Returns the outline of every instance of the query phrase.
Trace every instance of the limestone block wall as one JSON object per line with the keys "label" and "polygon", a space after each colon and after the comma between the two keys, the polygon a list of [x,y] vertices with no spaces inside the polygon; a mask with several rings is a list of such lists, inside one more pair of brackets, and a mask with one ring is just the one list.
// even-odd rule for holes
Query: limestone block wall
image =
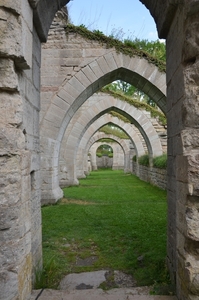
{"label": "limestone block wall", "polygon": [[41,43],[33,24],[33,12],[28,1],[1,1],[0,6],[0,122],[0,180],[1,184],[0,195],[0,289],[0,299],[14,299],[27,300],[31,292],[33,279],[33,270],[42,264],[41,239],[40,187],[40,157],[39,126],[40,92],[40,65]]}
{"label": "limestone block wall", "polygon": [[168,57],[167,66],[168,104],[168,150],[169,154],[168,167],[168,216],[169,220],[168,225],[168,259],[169,265],[176,279],[178,297],[183,300],[188,299],[196,300],[199,296],[199,255],[198,250],[199,233],[198,229],[199,221],[198,214],[199,180],[199,162],[198,164],[199,150],[198,143],[199,129],[198,91],[199,75],[198,54],[199,48],[198,37],[199,13],[199,1],[184,1],[184,4],[179,5],[167,36],[167,53]]}
{"label": "limestone block wall", "polygon": [[113,158],[111,158],[107,156],[103,156],[101,157],[97,157],[96,159],[96,163],[98,168],[112,168],[113,166]]}
{"label": "limestone block wall", "polygon": [[135,162],[133,160],[132,165],[132,173],[136,175],[142,180],[150,183],[162,189],[166,190],[167,188],[167,170],[165,169],[161,169],[152,167],[150,168],[145,166],[139,165]]}

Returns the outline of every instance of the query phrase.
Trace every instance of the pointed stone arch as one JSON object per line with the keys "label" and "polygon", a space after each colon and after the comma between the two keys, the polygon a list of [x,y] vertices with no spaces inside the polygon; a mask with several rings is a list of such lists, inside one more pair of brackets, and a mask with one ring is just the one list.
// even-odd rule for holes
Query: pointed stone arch
{"label": "pointed stone arch", "polygon": [[[100,122],[96,120],[103,114],[109,111],[115,109],[125,115],[138,127],[142,134],[145,140],[150,156],[157,156],[162,154],[162,148],[159,137],[150,121],[142,111],[138,109],[124,101],[122,101],[109,95],[103,93],[101,94],[97,94],[92,97],[91,104],[94,100],[95,105],[92,105],[90,110],[83,110],[83,115],[73,121],[71,124],[71,133],[67,132],[66,140],[63,140],[62,145],[65,151],[66,155],[65,155],[67,163],[66,164],[68,168],[69,184],[77,184],[78,182],[76,176],[76,166],[75,157],[77,152],[77,148],[81,138],[83,137],[84,133],[87,129],[92,131],[94,121]],[[122,121],[118,121],[124,126],[124,129],[130,125],[124,124]],[[109,122],[111,122],[111,118],[110,116]],[[48,195],[48,199],[50,198]]]}
{"label": "pointed stone arch", "polygon": [[[118,138],[113,136],[112,141],[113,142],[107,142],[109,141],[103,142],[97,140],[93,143],[89,149],[90,158],[92,170],[96,170],[98,169],[97,164],[97,159],[96,153],[98,148],[103,145],[107,145],[112,148],[113,153],[112,162],[112,168],[113,170],[120,169],[124,170],[125,166],[124,167],[125,156],[127,156],[127,153],[125,152],[125,148],[123,148],[121,142],[122,142],[121,139]],[[104,133],[103,138],[109,139],[111,137],[110,136],[105,134]],[[88,169],[85,169],[86,173],[87,174],[89,170]]]}
{"label": "pointed stone arch", "polygon": [[[48,184],[43,177],[42,198],[56,199],[60,198],[61,194],[58,185],[58,163],[61,143],[66,129],[74,114],[89,97],[105,85],[117,79],[121,79],[130,83],[142,90],[152,98],[165,113],[166,109],[166,80],[165,73],[160,71],[157,66],[149,62],[146,58],[137,56],[131,57],[122,53],[118,53],[115,48],[107,49],[106,45],[103,45],[97,42],[93,43],[76,34],[71,34],[66,37],[64,26],[58,28],[61,36],[60,45],[57,41],[54,47],[52,32],[50,43],[50,50],[46,44],[43,50],[43,61],[42,72],[45,76],[41,75],[42,87],[42,103],[47,100],[48,104],[42,107],[42,118],[40,126],[41,129],[42,171],[46,173],[44,177],[48,177]],[[73,71],[71,76],[67,77],[62,70],[62,66],[70,67]],[[54,75],[53,71],[56,63],[59,63],[60,68]],[[54,187],[51,195],[48,194],[49,184]],[[70,50],[63,48],[64,41],[69,46]],[[80,41],[80,49],[77,49],[77,41]],[[54,58],[53,60],[50,54],[53,48]],[[71,48],[74,43],[76,48],[74,52]],[[50,97],[47,91],[51,90]],[[52,74],[48,71],[52,69]]]}
{"label": "pointed stone arch", "polygon": [[[128,140],[124,140],[117,137],[111,134],[107,134],[97,131],[92,137],[87,145],[86,151],[87,150],[87,148],[89,153],[94,144],[100,140],[101,139],[110,139],[116,142],[120,145],[124,152],[124,172],[130,172],[130,155],[134,153],[135,149],[133,152],[130,142],[132,141]],[[114,162],[113,160],[113,164],[114,166]],[[85,171],[86,173],[86,169],[85,167]]]}
{"label": "pointed stone arch", "polygon": [[[133,132],[133,128],[132,128],[131,124],[126,123],[119,119],[108,114],[105,114],[96,120],[92,125],[92,126],[87,129],[82,137],[78,147],[76,158],[77,162],[78,169],[77,172],[77,177],[83,177],[84,173],[84,168],[82,164],[85,160],[85,157],[91,144],[95,142],[96,133],[99,129],[101,127],[105,125],[105,124],[112,123],[123,129],[124,131],[129,137],[133,145],[135,150],[135,154],[138,156],[145,154],[145,151],[141,140],[139,136],[136,132]],[[125,159],[125,171],[129,170],[129,163],[128,159]],[[101,137],[99,136],[103,134],[98,133],[97,137]],[[126,154],[129,151],[125,151]],[[130,151],[130,146],[128,150]]]}

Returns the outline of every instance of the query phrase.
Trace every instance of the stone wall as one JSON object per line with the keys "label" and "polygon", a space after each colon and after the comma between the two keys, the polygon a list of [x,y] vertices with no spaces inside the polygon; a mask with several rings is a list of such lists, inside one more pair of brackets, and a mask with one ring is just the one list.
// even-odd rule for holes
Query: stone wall
{"label": "stone wall", "polygon": [[38,267],[42,264],[41,239],[40,187],[40,153],[39,130],[40,88],[40,59],[41,52],[40,41],[32,22],[33,16],[32,9],[27,1],[14,1],[11,8],[9,1],[3,1],[4,5],[0,7],[0,34],[1,38],[0,43],[0,178],[1,184],[0,197],[1,213],[0,222],[0,299],[26,299],[32,290],[33,269]]}
{"label": "stone wall", "polygon": [[[113,164],[113,158],[111,158],[107,156],[103,156],[101,157],[96,157],[96,163],[98,168],[112,168]],[[123,167],[124,169],[124,166]]]}
{"label": "stone wall", "polygon": [[167,188],[167,172],[165,169],[161,169],[152,167],[147,167],[142,165],[138,165],[137,163],[133,161],[132,164],[132,173],[139,177],[142,180],[150,183],[162,189],[166,190]]}

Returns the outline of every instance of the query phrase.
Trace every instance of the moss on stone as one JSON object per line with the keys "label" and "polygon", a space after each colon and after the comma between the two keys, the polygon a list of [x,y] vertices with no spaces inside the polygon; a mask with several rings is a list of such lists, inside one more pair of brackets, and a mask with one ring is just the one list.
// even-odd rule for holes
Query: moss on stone
{"label": "moss on stone", "polygon": [[87,29],[84,25],[76,26],[72,24],[67,24],[65,28],[65,31],[67,35],[71,33],[73,33],[78,34],[87,39],[90,40],[96,41],[104,45],[108,48],[115,48],[118,53],[122,53],[131,57],[136,56],[138,56],[147,60],[151,63],[157,66],[160,71],[162,72],[166,72],[166,66],[165,62],[159,60],[146,52],[139,49],[137,49],[131,45],[127,44],[124,43],[112,37],[104,35],[101,31],[97,30],[91,31]]}
{"label": "moss on stone", "polygon": [[[117,92],[106,89],[106,87],[101,89],[101,92],[108,94],[114,97],[123,101],[125,101],[131,105],[139,109],[148,111],[151,113],[151,117],[158,118],[158,119],[162,125],[166,125],[167,124],[167,120],[165,115],[160,111],[144,102],[141,102],[136,100],[131,97],[125,95],[119,92]],[[119,117],[120,114],[115,112],[111,112],[111,113],[113,116],[117,116],[122,120],[125,122],[130,122],[127,118],[123,117]]]}

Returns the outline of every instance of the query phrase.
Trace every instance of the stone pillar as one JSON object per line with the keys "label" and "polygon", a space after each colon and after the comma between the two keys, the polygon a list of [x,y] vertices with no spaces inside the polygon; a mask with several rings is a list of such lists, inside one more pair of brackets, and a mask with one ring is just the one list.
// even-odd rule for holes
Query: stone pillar
{"label": "stone pillar", "polygon": [[168,110],[167,116],[168,118],[168,262],[170,267],[171,273],[176,280],[177,295],[179,300],[194,300],[199,299],[199,196],[199,107],[198,103],[199,85],[199,64],[198,60],[199,46],[199,1],[186,0],[183,5],[179,4],[174,18],[167,36],[167,62]]}
{"label": "stone pillar", "polygon": [[39,95],[40,83],[40,41],[33,27],[33,12],[27,0],[21,1],[1,1],[0,8],[0,124],[0,179],[1,183],[0,198],[0,299],[17,299],[24,300],[29,298],[32,288],[33,270],[37,268],[41,263],[41,223],[40,200],[40,184],[39,123],[39,111],[40,99]]}
{"label": "stone pillar", "polygon": [[93,171],[95,171],[99,168],[97,168],[96,156],[96,152],[92,152],[91,155],[91,166]]}

